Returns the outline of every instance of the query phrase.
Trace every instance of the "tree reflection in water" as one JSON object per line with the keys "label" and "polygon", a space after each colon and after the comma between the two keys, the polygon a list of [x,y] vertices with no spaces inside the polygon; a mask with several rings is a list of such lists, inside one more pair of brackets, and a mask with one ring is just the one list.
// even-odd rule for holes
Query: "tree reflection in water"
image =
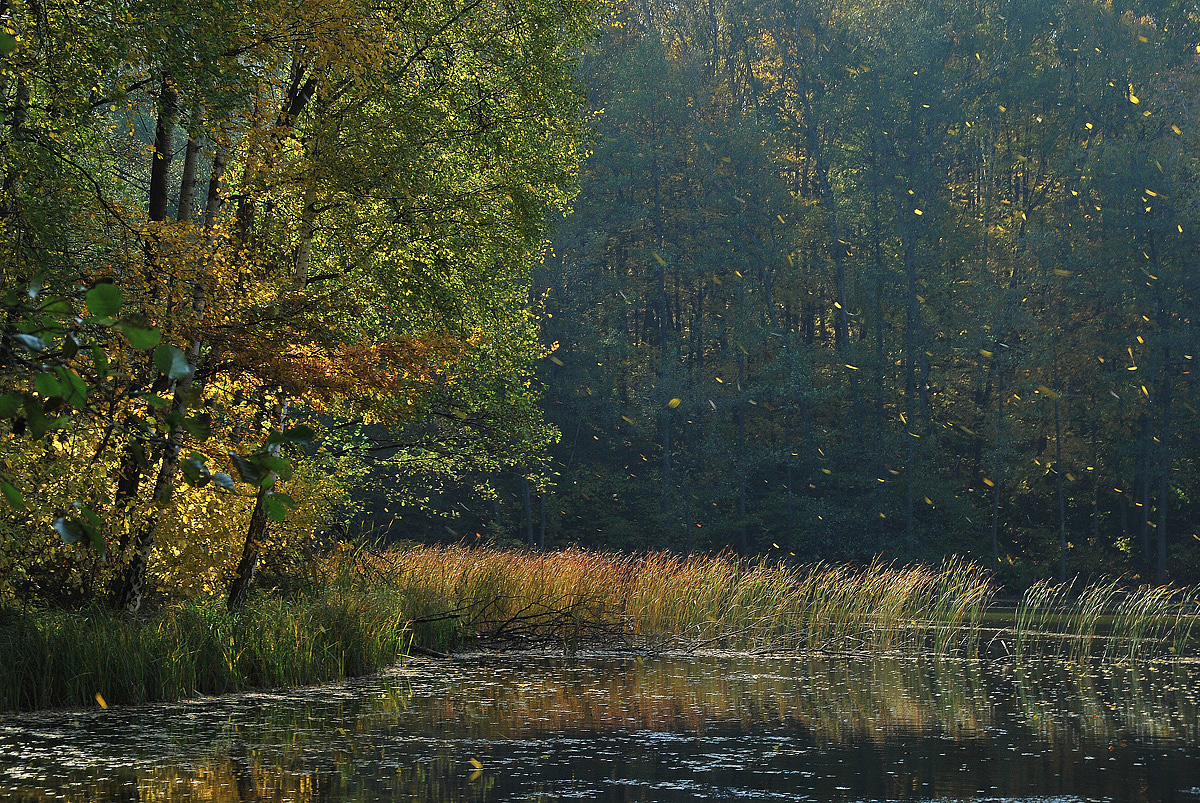
{"label": "tree reflection in water", "polygon": [[170,705],[91,712],[9,716],[0,721],[0,795],[26,801],[332,801],[387,800],[443,801],[558,800],[565,796],[607,800],[689,800],[752,793],[779,799],[963,799],[1058,795],[1164,801],[1200,784],[1195,671],[1185,667],[1082,667],[1053,662],[996,663],[706,655],[654,657],[512,655],[407,665],[375,678],[290,693],[251,694]]}

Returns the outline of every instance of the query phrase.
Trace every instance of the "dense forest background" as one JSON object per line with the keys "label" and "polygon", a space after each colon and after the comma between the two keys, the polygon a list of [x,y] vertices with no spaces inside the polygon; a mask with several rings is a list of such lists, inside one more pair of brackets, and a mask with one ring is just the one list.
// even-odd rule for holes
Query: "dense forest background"
{"label": "dense forest background", "polygon": [[545,412],[562,434],[548,459],[504,485],[499,504],[458,529],[495,526],[533,544],[719,550],[834,560],[921,559],[967,553],[1018,585],[1039,577],[1118,573],[1145,578],[1200,579],[1200,523],[1196,508],[1198,300],[1197,19],[1184,3],[1095,2],[699,0],[690,4],[622,3],[582,63],[595,139],[573,214],[560,222],[534,284],[545,341],[558,347],[544,363]]}

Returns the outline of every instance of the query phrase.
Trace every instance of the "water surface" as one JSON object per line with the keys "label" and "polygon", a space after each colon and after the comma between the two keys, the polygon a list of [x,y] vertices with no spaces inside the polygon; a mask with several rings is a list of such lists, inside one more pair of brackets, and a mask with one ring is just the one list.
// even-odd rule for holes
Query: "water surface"
{"label": "water surface", "polygon": [[1106,667],[1084,670],[1050,662],[1011,666],[979,662],[732,656],[511,655],[411,662],[376,677],[295,692],[250,694],[161,705],[0,717],[0,798],[30,801],[482,801],[889,800],[1200,801],[1200,723],[1196,695],[1200,670],[1178,667]]}

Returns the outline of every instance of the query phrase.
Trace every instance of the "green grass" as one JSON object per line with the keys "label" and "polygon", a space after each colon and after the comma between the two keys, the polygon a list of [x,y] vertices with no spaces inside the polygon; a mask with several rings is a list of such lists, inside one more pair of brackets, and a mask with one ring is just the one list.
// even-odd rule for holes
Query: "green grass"
{"label": "green grass", "polygon": [[7,606],[0,609],[0,710],[95,706],[98,692],[109,705],[172,700],[199,694],[220,694],[257,688],[294,687],[369,673],[396,660],[406,649],[409,636],[394,597],[389,594],[335,591],[290,599],[264,597],[254,600],[241,615],[232,615],[218,601],[188,602],[164,608],[138,623],[106,610],[76,612]]}

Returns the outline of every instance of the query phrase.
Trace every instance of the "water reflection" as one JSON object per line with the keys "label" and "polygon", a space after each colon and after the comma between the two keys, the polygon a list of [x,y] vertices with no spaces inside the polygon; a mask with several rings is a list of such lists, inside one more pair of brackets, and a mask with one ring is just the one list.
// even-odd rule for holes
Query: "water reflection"
{"label": "water reflection", "polygon": [[1004,666],[974,662],[773,658],[737,656],[635,658],[597,655],[574,658],[521,655],[411,664],[375,678],[288,694],[259,694],[108,711],[11,716],[0,719],[0,796],[25,801],[313,801],[688,800],[742,797],[788,800],[1107,798],[1126,800],[1200,800],[1200,716],[1195,705],[1196,669],[1107,667],[1087,670],[1051,662]]}

